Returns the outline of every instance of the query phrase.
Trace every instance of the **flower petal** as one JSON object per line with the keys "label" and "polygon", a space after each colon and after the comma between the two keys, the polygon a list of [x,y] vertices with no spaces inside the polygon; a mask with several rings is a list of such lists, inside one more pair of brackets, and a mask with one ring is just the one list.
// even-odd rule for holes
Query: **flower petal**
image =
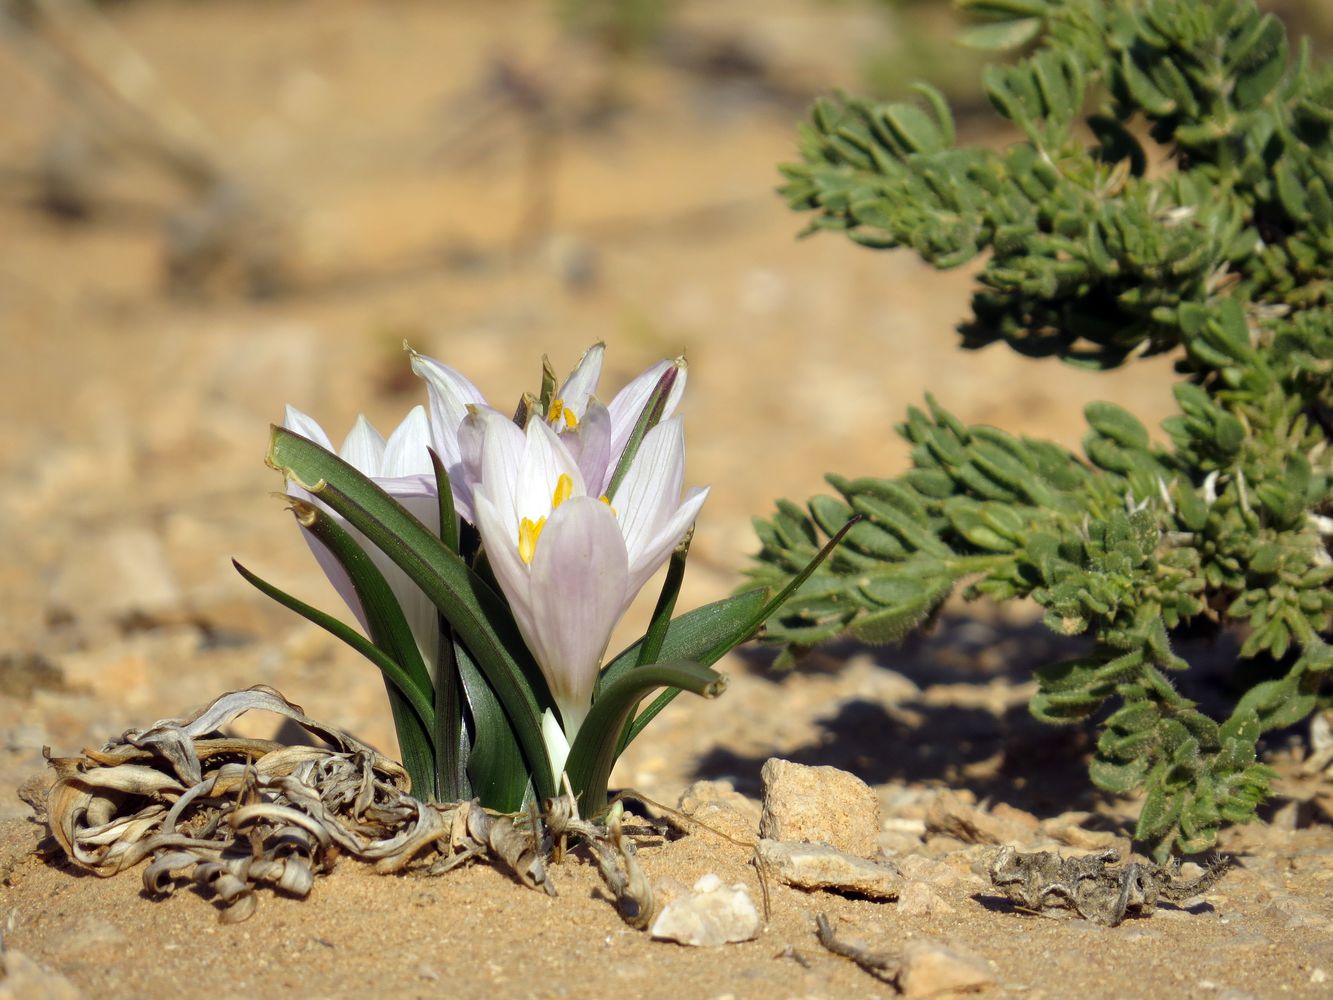
{"label": "flower petal", "polygon": [[283,427],[287,428],[319,445],[329,451],[334,451],[331,441],[319,423],[301,411],[290,405],[286,405]]}
{"label": "flower petal", "polygon": [[662,416],[663,420],[669,418],[675,411],[683,394],[687,378],[687,366],[683,357],[670,361],[663,361],[651,367],[631,381],[613,398],[608,407],[612,422],[613,431],[611,449],[612,465],[618,460],[641,413],[662,376],[673,366],[678,369],[674,383],[668,395]]}
{"label": "flower petal", "polygon": [[582,421],[590,397],[594,394],[602,369],[605,346],[601,341],[593,345],[585,352],[572,372],[559,389],[557,395],[565,407],[572,410],[578,418]]}
{"label": "flower petal", "polygon": [[385,446],[378,475],[387,478],[393,478],[420,475],[433,475],[433,470],[429,457],[428,449],[431,445],[429,424],[424,407],[418,405],[411,410],[399,426],[391,433]]}
{"label": "flower petal", "polygon": [[679,507],[656,534],[645,542],[632,561],[627,586],[632,599],[669,556],[671,552],[684,536],[695,520],[709,492],[709,488],[691,488]]}
{"label": "flower petal", "polygon": [[567,736],[571,737],[590,705],[600,663],[612,631],[627,605],[628,559],[618,524],[607,506],[589,497],[573,497],[553,512],[541,535],[531,566],[529,595],[535,635],[525,637],[546,677],[553,698],[560,709]]}
{"label": "flower petal", "polygon": [[[335,590],[356,618],[365,634],[369,636],[369,626],[361,604],[349,575],[331,551],[308,530],[302,527],[301,532],[320,567]],[[366,543],[363,538],[357,538],[358,543],[365,547]],[[339,518],[339,522],[346,528],[346,523]]]}
{"label": "flower petal", "polygon": [[484,397],[474,384],[459,372],[430,357],[410,351],[412,370],[427,382],[430,405],[431,436],[435,449],[448,470],[459,461],[458,433],[471,405],[484,405]]}
{"label": "flower petal", "polygon": [[[366,551],[397,599],[432,679],[436,677],[440,640],[439,611],[417,584],[385,553],[350,526],[357,541]],[[432,481],[429,493],[406,496],[388,490],[412,514],[434,534],[439,535],[439,509]],[[411,478],[397,482],[413,482]],[[380,481],[380,486],[386,486],[386,481]]]}
{"label": "flower petal", "polygon": [[[518,470],[514,499],[517,519],[529,518],[534,521],[551,513],[553,494],[562,475],[567,475],[571,478],[573,496],[587,495],[582,474],[571,453],[558,434],[542,419],[530,419],[526,428],[523,453]],[[489,471],[484,471],[484,480],[488,485],[491,481]]]}
{"label": "flower petal", "polygon": [[358,415],[355,423],[339,450],[339,456],[359,471],[367,475],[374,476],[379,474],[386,444],[384,438],[363,415]]}
{"label": "flower petal", "polygon": [[661,422],[645,435],[633,462],[610,502],[619,514],[631,563],[679,506],[684,464],[684,440],[683,427],[679,417]]}
{"label": "flower petal", "polygon": [[561,438],[575,458],[583,478],[588,495],[599,496],[603,494],[613,471],[610,467],[611,427],[609,412],[605,406],[595,400],[590,400],[576,430],[562,433]]}
{"label": "flower petal", "polygon": [[512,611],[525,641],[533,649],[528,637],[535,633],[535,623],[531,608],[528,565],[521,560],[517,548],[517,526],[511,532],[504,514],[481,488],[475,493],[476,523],[491,569]]}
{"label": "flower petal", "polygon": [[519,518],[517,500],[517,482],[525,452],[526,436],[511,420],[493,417],[496,411],[478,410],[468,419],[479,421],[482,429],[481,473],[473,492],[474,512],[479,505],[479,498],[484,490],[505,525],[505,535],[515,545],[519,528]]}

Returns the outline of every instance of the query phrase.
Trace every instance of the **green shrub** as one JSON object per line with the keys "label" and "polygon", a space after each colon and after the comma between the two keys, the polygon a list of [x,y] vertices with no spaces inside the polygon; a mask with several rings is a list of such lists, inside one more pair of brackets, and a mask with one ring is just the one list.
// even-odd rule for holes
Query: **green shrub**
{"label": "green shrub", "polygon": [[[803,507],[784,501],[757,529],[763,546],[749,575],[774,589],[793,576],[853,512],[864,515],[840,548],[768,623],[768,640],[785,644],[782,660],[845,632],[870,642],[897,641],[924,622],[958,584],[968,598],[1035,599],[1051,630],[1092,640],[1083,656],[1038,668],[1032,714],[1055,724],[1095,718],[1101,728],[1090,777],[1109,792],[1147,791],[1136,834],[1158,856],[1207,850],[1223,822],[1246,822],[1269,791],[1272,770],[1257,761],[1256,744],[1263,732],[1292,725],[1328,700],[1333,618],[1333,449],[1333,68],[1312,65],[1306,44],[1292,60],[1283,26],[1243,0],[962,0],[982,21],[964,37],[971,45],[1026,53],[1008,65],[987,67],[982,83],[995,109],[1023,138],[1003,150],[958,147],[947,102],[930,86],[918,85],[921,102],[877,105],[845,96],[817,102],[801,140],[802,163],[783,167],[790,206],[814,214],[810,230],[833,229],[870,248],[908,248],[940,270],[986,257],[962,336],[966,348],[1002,341],[1024,354],[1106,369],[1145,355],[1171,351],[1178,357],[1177,414],[1163,423],[1169,446],[1157,446],[1136,417],[1111,403],[1089,403],[1083,454],[988,427],[967,427],[929,398],[898,430],[912,445],[912,469],[894,479],[827,477],[839,496],[818,496]],[[1218,723],[1177,692],[1171,676],[1189,666],[1171,647],[1174,633],[1207,621],[1239,632],[1241,660],[1268,658],[1277,666]]]}

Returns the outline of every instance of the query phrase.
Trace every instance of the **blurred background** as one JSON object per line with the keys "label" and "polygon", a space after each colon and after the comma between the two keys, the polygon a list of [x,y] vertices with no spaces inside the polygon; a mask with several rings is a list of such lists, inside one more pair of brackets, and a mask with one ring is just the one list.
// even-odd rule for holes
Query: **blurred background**
{"label": "blurred background", "polygon": [[[40,767],[43,743],[67,753],[125,728],[184,713],[229,688],[270,683],[316,716],[393,751],[392,729],[376,672],[337,643],[252,591],[232,570],[230,556],[313,604],[342,611],[277,498],[282,482],[263,462],[267,428],[290,402],[319,419],[337,442],[362,411],[386,434],[425,393],[409,372],[402,341],[467,372],[501,408],[537,384],[542,353],[563,373],[594,340],[609,343],[605,395],[652,361],[685,351],[691,364],[686,407],[690,483],[712,483],[680,607],[718,598],[736,587],[753,543],[749,516],[820,491],[824,472],[887,475],[903,469],[906,453],[891,428],[929,390],[961,417],[1076,444],[1087,399],[1114,399],[1154,424],[1169,412],[1170,358],[1099,376],[991,350],[962,355],[952,327],[966,315],[969,273],[936,274],[905,254],[870,253],[832,237],[797,242],[802,223],[773,192],[809,100],[835,88],[899,97],[913,78],[928,76],[955,100],[964,141],[1002,142],[976,88],[977,57],[952,46],[957,16],[943,0],[625,0],[428,0],[0,0],[0,345],[0,784],[15,784]],[[690,761],[717,739],[716,719],[690,729],[667,713],[663,746],[632,753],[626,774],[641,785],[690,777]],[[1333,11],[1324,0],[1291,0],[1280,7],[1293,30],[1333,36]],[[0,816],[24,808],[5,796]],[[730,695],[715,710],[735,718]]]}

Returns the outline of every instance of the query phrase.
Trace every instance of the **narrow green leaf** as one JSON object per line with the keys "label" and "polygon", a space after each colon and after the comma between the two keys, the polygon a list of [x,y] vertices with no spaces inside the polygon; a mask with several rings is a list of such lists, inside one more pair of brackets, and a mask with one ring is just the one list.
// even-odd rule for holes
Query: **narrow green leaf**
{"label": "narrow green leaf", "polygon": [[[352,583],[374,645],[400,664],[422,690],[431,691],[432,685],[429,672],[397,599],[382,574],[366,552],[335,519],[319,507],[293,498],[290,503],[297,520],[335,557]],[[434,746],[434,714],[421,718],[386,676],[385,682],[403,764],[411,776],[414,794],[425,801],[434,800],[438,794],[436,760]]]}
{"label": "narrow green leaf", "polygon": [[1038,36],[1042,30],[1044,21],[1039,16],[972,26],[958,35],[958,43],[964,47],[984,51],[1007,51],[1026,45]]}
{"label": "narrow green leaf", "polygon": [[[860,519],[859,515],[852,518],[833,536],[800,573],[793,577],[781,591],[750,615],[741,602],[750,603],[756,595],[762,600],[763,591],[750,591],[707,607],[713,611],[707,620],[712,627],[712,646],[699,642],[703,650],[691,658],[706,667],[755,634],[758,630],[816,570]],[[621,752],[679,693],[679,689],[667,689],[629,726],[621,744]],[[684,657],[684,652],[671,647],[671,631],[669,630],[661,652],[664,657]],[[701,629],[698,638],[703,637]]]}
{"label": "narrow green leaf", "polygon": [[458,676],[472,717],[472,742],[465,768],[472,794],[479,799],[484,807],[503,812],[516,812],[522,808],[528,783],[522,748],[513,726],[489,682],[463,645],[455,645]]}
{"label": "narrow green leaf", "polygon": [[[708,664],[715,661],[703,661],[705,653],[722,645],[736,632],[738,622],[752,621],[766,605],[767,590],[756,588],[703,606],[681,615],[670,623],[658,655],[665,660],[689,660]],[[621,651],[604,666],[600,683],[602,687],[638,662],[639,651],[643,643],[641,638]]]}
{"label": "narrow green leaf", "polygon": [[545,692],[545,686],[505,602],[433,533],[371,481],[335,455],[289,430],[273,427],[268,462],[329,505],[365,535],[406,572],[440,610],[485,673],[517,733],[539,796],[554,795],[556,788],[541,731],[541,710],[533,691]]}
{"label": "narrow green leaf", "polygon": [[[468,748],[468,741],[463,718],[463,693],[460,689],[459,668],[455,651],[456,640],[451,626],[441,617],[441,648],[434,689],[435,714],[432,731],[435,753],[437,790],[442,801],[461,801],[473,797],[466,769]],[[428,449],[437,484],[441,540],[452,552],[459,552],[460,535],[449,475],[442,461],[433,449]]]}
{"label": "narrow green leaf", "polygon": [[686,691],[710,698],[719,696],[726,687],[726,677],[697,663],[679,662],[654,664],[636,668],[623,675],[602,690],[575,738],[565,768],[578,799],[582,816],[595,815],[605,807],[607,782],[620,749],[620,737],[632,712],[647,693],[659,687]]}
{"label": "narrow green leaf", "polygon": [[307,604],[281,590],[254,574],[233,558],[233,565],[241,576],[254,587],[275,601],[338,638],[377,666],[407,699],[423,720],[430,718],[432,707],[429,694],[419,688],[405,670],[359,632],[338,619]]}

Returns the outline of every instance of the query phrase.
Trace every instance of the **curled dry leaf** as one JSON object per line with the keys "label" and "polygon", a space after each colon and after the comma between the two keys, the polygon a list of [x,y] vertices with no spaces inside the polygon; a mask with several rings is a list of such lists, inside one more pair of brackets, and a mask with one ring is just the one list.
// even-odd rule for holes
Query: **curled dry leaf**
{"label": "curled dry leaf", "polygon": [[[546,877],[540,832],[521,831],[510,817],[489,814],[476,803],[427,804],[410,797],[407,772],[398,764],[343,731],[316,722],[274,690],[261,686],[227,693],[187,720],[164,720],[143,731],[131,730],[99,749],[68,758],[47,757],[57,776],[45,799],[46,819],[54,839],[75,865],[106,877],[151,858],[142,878],[150,895],[168,895],[184,880],[209,889],[221,904],[224,921],[244,920],[255,910],[255,889],[264,884],[299,898],[310,893],[315,875],[330,869],[340,852],[374,864],[377,871],[399,871],[417,862],[434,874],[480,858],[507,869],[524,885],[554,893]],[[327,749],[221,736],[219,729],[252,709],[288,717],[329,744]]]}

